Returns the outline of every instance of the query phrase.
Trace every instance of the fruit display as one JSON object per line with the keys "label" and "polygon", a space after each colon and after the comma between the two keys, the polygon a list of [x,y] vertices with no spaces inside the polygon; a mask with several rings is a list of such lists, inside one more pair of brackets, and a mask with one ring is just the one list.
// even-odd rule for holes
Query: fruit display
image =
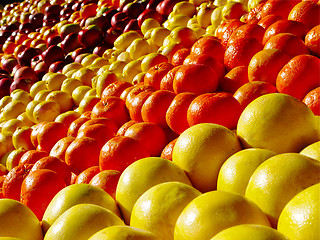
{"label": "fruit display", "polygon": [[24,0],[0,6],[0,239],[15,240],[191,240],[320,240],[320,1],[316,0]]}

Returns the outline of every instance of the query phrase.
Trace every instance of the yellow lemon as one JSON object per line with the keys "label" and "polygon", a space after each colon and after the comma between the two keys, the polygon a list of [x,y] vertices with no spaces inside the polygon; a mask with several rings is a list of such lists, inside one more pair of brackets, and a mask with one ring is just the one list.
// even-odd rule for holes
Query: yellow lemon
{"label": "yellow lemon", "polygon": [[309,145],[303,149],[300,153],[301,154],[315,159],[320,161],[320,141],[318,141],[314,143]]}
{"label": "yellow lemon", "polygon": [[59,104],[60,108],[60,112],[65,112],[71,110],[74,104],[72,97],[69,93],[64,92],[60,90],[56,90],[49,93],[46,98],[46,101],[53,101]]}
{"label": "yellow lemon", "polygon": [[210,240],[241,240],[245,239],[264,240],[290,240],[290,239],[275,229],[265,226],[261,225],[249,224],[243,224],[235,226],[234,226],[221,231]]}
{"label": "yellow lemon", "polygon": [[132,31],[134,30],[130,31],[129,31],[122,34],[114,41],[114,47],[115,49],[124,51],[135,39],[140,38],[141,38],[141,35],[136,31]]}
{"label": "yellow lemon", "polygon": [[273,227],[277,225],[278,218],[282,210],[289,201],[293,197],[299,192],[312,185],[320,182],[320,162],[316,160],[300,154],[298,153],[282,153],[274,156],[268,159],[259,166],[252,175],[250,179],[247,187],[245,196],[257,204],[268,216]]}
{"label": "yellow lemon", "polygon": [[5,121],[3,125],[2,126],[1,132],[2,131],[9,132],[13,133],[18,127],[23,127],[24,125],[22,124],[24,123],[17,119],[12,119]]}
{"label": "yellow lemon", "polygon": [[37,124],[38,123],[43,122],[47,122],[54,121],[54,120],[60,113],[60,108],[59,104],[53,101],[45,101],[38,103],[34,108],[33,113],[33,117]]}
{"label": "yellow lemon", "polygon": [[131,44],[130,44],[126,50],[126,52],[129,52],[132,60],[135,60],[139,58],[144,55],[151,53],[151,48],[149,44],[146,39],[140,38],[136,38],[138,39],[133,40]]}
{"label": "yellow lemon", "polygon": [[30,95],[33,99],[39,91],[43,90],[47,90],[46,82],[44,81],[39,81],[35,83],[31,86],[30,91]]}
{"label": "yellow lemon", "polygon": [[27,104],[32,100],[32,96],[31,98],[30,93],[24,90],[20,89],[16,89],[9,95],[12,97],[12,101],[16,101],[16,100],[24,102],[26,104]]}
{"label": "yellow lemon", "polygon": [[245,194],[246,188],[251,176],[258,166],[263,162],[277,153],[266,149],[252,148],[242,150],[234,154],[227,159],[222,166],[219,172],[217,183],[217,190],[220,190],[239,194],[244,196]]}
{"label": "yellow lemon", "polygon": [[89,67],[93,62],[95,60],[100,57],[96,54],[89,54],[89,55],[84,57],[81,61],[81,65],[84,67]]}
{"label": "yellow lemon", "polygon": [[270,226],[270,224],[267,217],[258,206],[244,197],[236,194],[216,190],[205,193],[192,200],[184,209],[177,220],[174,232],[174,240],[189,240],[191,239],[206,240],[211,238],[219,232],[225,229],[236,225],[245,224],[256,224]]}
{"label": "yellow lemon", "polygon": [[51,93],[52,90],[44,89],[45,90],[40,90],[35,96],[33,100],[36,101],[45,101],[46,98],[49,93]]}
{"label": "yellow lemon", "polygon": [[141,31],[145,36],[145,33],[149,30],[153,28],[155,28],[160,26],[160,23],[156,20],[152,18],[147,18],[149,19],[144,20],[141,26]]}
{"label": "yellow lemon", "polygon": [[148,53],[141,61],[141,68],[142,72],[146,72],[152,67],[158,64],[163,62],[167,62],[169,60],[165,56],[159,53]]}
{"label": "yellow lemon", "polygon": [[61,91],[71,94],[72,94],[73,90],[78,87],[81,86],[83,86],[82,82],[80,80],[73,78],[68,78],[64,80],[61,86]]}
{"label": "yellow lemon", "polygon": [[29,117],[28,117],[26,112],[24,112],[20,114],[17,118],[19,120],[23,123],[24,126],[30,126],[30,127],[34,125],[34,122],[29,119]]}
{"label": "yellow lemon", "polygon": [[12,97],[10,96],[5,96],[1,98],[0,103],[0,111],[2,111],[2,110],[6,105],[12,101]]}
{"label": "yellow lemon", "polygon": [[86,93],[92,89],[91,87],[83,85],[76,87],[72,92],[72,97],[75,105],[78,106],[79,106],[79,105],[81,101],[84,97]]}
{"label": "yellow lemon", "polygon": [[150,188],[160,183],[172,181],[178,181],[186,184],[191,185],[189,180],[184,171],[171,161],[158,157],[149,157],[147,158],[140,159],[133,163],[124,170],[121,175],[119,179],[116,191],[116,200],[118,204],[123,217],[126,223],[129,224],[130,220],[131,214],[132,209],[135,203],[142,194]]}
{"label": "yellow lemon", "polygon": [[180,182],[168,182],[155,185],[148,190],[141,196],[139,198],[134,205],[131,216],[130,225],[131,226],[143,229],[152,232],[160,238],[158,239],[167,240],[173,239],[175,223],[182,211],[191,200],[201,195],[201,192],[200,192],[191,186]]}
{"label": "yellow lemon", "polygon": [[284,208],[280,215],[278,224],[277,229],[291,239],[298,240],[316,240],[320,239],[320,183],[313,185],[302,191],[292,198]]}
{"label": "yellow lemon", "polygon": [[31,141],[31,134],[33,130],[31,127],[26,126],[24,127],[20,127],[16,129],[13,133],[12,138],[13,145],[15,148],[16,149],[22,148],[26,150],[30,150],[35,149],[35,148]]}
{"label": "yellow lemon", "polygon": [[50,73],[52,74],[46,73],[49,74],[49,75],[45,77],[45,78],[47,89],[52,91],[55,90],[59,90],[61,87],[62,82],[68,77],[64,74],[60,73]]}
{"label": "yellow lemon", "polygon": [[158,27],[156,28],[155,28],[151,31],[150,36],[151,41],[157,46],[159,47],[163,45],[164,39],[170,34],[170,30],[167,29],[163,27]]}
{"label": "yellow lemon", "polygon": [[100,68],[104,66],[109,64],[109,62],[106,58],[100,57],[96,58],[92,63],[92,67],[93,66]]}
{"label": "yellow lemon", "polygon": [[142,61],[138,59],[131,61],[125,65],[123,69],[122,76],[127,82],[132,82],[132,81],[135,76],[136,75],[142,71],[141,68],[141,63]]}
{"label": "yellow lemon", "polygon": [[8,120],[17,118],[22,112],[25,112],[26,105],[24,102],[20,101],[11,101],[3,108],[1,113],[2,115],[2,120]]}
{"label": "yellow lemon", "polygon": [[78,80],[82,82],[83,85],[90,86],[91,88],[92,84],[92,80],[96,75],[96,73],[92,70],[88,68],[84,67],[79,69],[74,73],[72,74],[72,78],[78,79]]}
{"label": "yellow lemon", "polygon": [[65,74],[71,70],[75,70],[79,69],[83,67],[84,66],[80,64],[82,63],[73,62],[71,63],[70,63],[64,66],[62,70],[62,73]]}
{"label": "yellow lemon", "polygon": [[186,1],[184,1],[176,3],[174,7],[173,8],[172,12],[175,14],[184,14],[190,17],[194,16],[196,13],[196,9],[195,5],[190,2]]}
{"label": "yellow lemon", "polygon": [[[278,153],[291,152],[299,152],[308,145],[319,140],[319,134],[317,129],[316,131],[315,117],[311,110],[304,103],[293,97],[285,94],[277,93],[271,93],[259,97],[250,103],[243,111],[239,119],[237,127],[237,133],[241,140],[244,147],[248,148],[251,147],[268,149]],[[260,107],[262,106],[269,106],[267,107]]]}
{"label": "yellow lemon", "polygon": [[34,109],[41,101],[38,100],[34,100],[29,103],[28,104],[26,107],[26,108],[25,112],[27,116],[31,121],[35,123],[36,121],[33,116],[33,113]]}
{"label": "yellow lemon", "polygon": [[178,138],[173,149],[172,158],[173,163],[177,164],[182,169],[186,172],[190,180],[195,188],[202,192],[210,191],[216,189],[219,171],[222,165],[230,156],[239,151],[242,150],[240,143],[235,133],[223,126],[211,123],[202,123],[193,126],[184,131]]}

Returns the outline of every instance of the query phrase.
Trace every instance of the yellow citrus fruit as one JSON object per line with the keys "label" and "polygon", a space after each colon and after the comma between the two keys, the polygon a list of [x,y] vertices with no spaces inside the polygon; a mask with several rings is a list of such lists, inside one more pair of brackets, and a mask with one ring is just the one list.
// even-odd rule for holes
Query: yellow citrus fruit
{"label": "yellow citrus fruit", "polygon": [[245,224],[256,224],[270,226],[270,224],[267,217],[258,206],[244,197],[236,194],[216,190],[205,193],[192,200],[184,209],[180,215],[176,223],[174,233],[174,240],[185,240],[196,239],[201,240],[210,239],[219,232],[225,229],[236,225]]}
{"label": "yellow citrus fruit", "polygon": [[39,91],[43,90],[47,90],[46,82],[44,81],[39,81],[35,83],[31,86],[30,91],[30,95],[33,99]]}
{"label": "yellow citrus fruit", "polygon": [[218,124],[208,123],[202,123],[193,126],[184,131],[178,138],[173,149],[172,158],[173,163],[177,164],[182,169],[186,172],[190,180],[195,188],[202,192],[210,191],[216,189],[219,170],[224,162],[232,155],[242,149],[236,134],[227,128]]}
{"label": "yellow citrus fruit", "polygon": [[26,105],[24,102],[20,101],[11,101],[3,108],[1,113],[2,117],[2,120],[8,120],[17,118],[22,112],[25,112]]}
{"label": "yellow citrus fruit", "polygon": [[29,119],[29,117],[28,117],[26,112],[24,112],[20,114],[17,118],[19,120],[23,123],[24,126],[30,126],[30,127],[34,125],[34,122]]}
{"label": "yellow citrus fruit", "polygon": [[122,73],[122,77],[128,82],[132,82],[133,79],[136,75],[142,71],[141,68],[141,63],[142,61],[138,59],[131,61],[124,66]]}
{"label": "yellow citrus fruit", "polygon": [[312,185],[320,182],[320,162],[316,160],[300,154],[298,153],[282,153],[274,156],[268,159],[259,166],[252,175],[250,179],[247,187],[245,196],[257,204],[268,216],[273,228],[277,225],[278,218],[282,210],[292,197],[294,197],[299,192]]}
{"label": "yellow citrus fruit", "polygon": [[84,67],[79,69],[72,74],[72,78],[78,79],[83,85],[90,86],[91,88],[92,84],[92,80],[96,75],[96,73],[92,70],[88,68]]}
{"label": "yellow citrus fruit", "polygon": [[2,111],[2,110],[6,105],[12,101],[12,97],[10,96],[5,96],[1,98],[0,103],[0,111]]}
{"label": "yellow citrus fruit", "polygon": [[173,14],[184,14],[190,17],[194,16],[196,13],[196,9],[195,5],[190,2],[186,1],[184,1],[176,3],[172,10]]}
{"label": "yellow citrus fruit", "polygon": [[217,183],[217,190],[225,191],[239,194],[244,196],[248,182],[253,173],[260,164],[272,156],[276,155],[276,153],[270,150],[265,149],[253,148],[242,150],[234,154],[227,159],[222,166],[219,172]]}
{"label": "yellow citrus fruit", "polygon": [[291,239],[298,240],[316,240],[320,239],[320,199],[320,184],[315,184],[302,191],[292,198],[284,208],[280,215],[278,224],[277,229]]}
{"label": "yellow citrus fruit", "polygon": [[320,161],[320,141],[318,141],[314,143],[309,145],[303,149],[300,153],[301,154],[315,159]]}
{"label": "yellow citrus fruit", "polygon": [[25,205],[15,200],[9,199],[0,199],[0,237],[14,237],[23,239],[28,240],[39,240],[43,239],[43,235],[41,226],[40,222],[33,212]]}
{"label": "yellow citrus fruit", "polygon": [[134,40],[138,38],[141,38],[141,35],[136,31],[132,31],[134,30],[130,31],[129,31],[122,34],[114,41],[114,47],[115,49],[124,51],[132,42]]}
{"label": "yellow citrus fruit", "polygon": [[99,231],[89,238],[89,240],[160,240],[157,236],[152,233],[148,231],[137,228],[131,226],[123,225],[125,226],[119,225],[115,226],[113,226],[105,228]]}
{"label": "yellow citrus fruit", "polygon": [[130,44],[126,50],[127,53],[128,51],[130,55],[132,60],[135,60],[139,58],[144,55],[151,53],[151,48],[149,44],[146,39],[140,38],[136,38],[138,39],[133,40],[131,44]]}
{"label": "yellow citrus fruit", "polygon": [[86,93],[92,89],[91,87],[83,85],[76,87],[72,92],[72,97],[75,105],[78,106],[79,106],[79,105],[81,101],[84,97]]}
{"label": "yellow citrus fruit", "polygon": [[95,60],[100,57],[96,54],[89,54],[89,55],[84,57],[81,61],[81,65],[84,67],[89,67],[93,62]]}
{"label": "yellow citrus fruit", "polygon": [[[311,110],[303,103],[294,97],[285,94],[277,93],[271,93],[259,97],[251,102],[243,111],[239,119],[237,127],[237,134],[240,138],[244,147],[247,148],[251,147],[268,149],[278,153],[291,152],[299,152],[308,145],[319,140],[319,134],[316,125],[315,117]],[[267,107],[260,107],[262,106],[269,106]]]}
{"label": "yellow citrus fruit", "polygon": [[44,89],[45,90],[40,90],[35,96],[33,100],[36,101],[45,101],[45,100],[47,96],[52,90]]}
{"label": "yellow citrus fruit", "polygon": [[47,89],[52,91],[55,90],[59,90],[61,87],[62,82],[67,78],[67,76],[61,73],[47,73],[46,76],[47,74],[49,75],[45,77],[45,81],[46,83]]}
{"label": "yellow citrus fruit", "polygon": [[0,237],[0,240],[22,240],[24,239],[13,237]]}
{"label": "yellow citrus fruit", "polygon": [[24,126],[22,122],[20,120],[16,119],[12,119],[5,121],[3,125],[2,126],[1,132],[2,131],[11,132],[13,133],[18,127],[22,127]]}
{"label": "yellow citrus fruit", "polygon": [[141,31],[145,36],[145,33],[149,30],[153,28],[160,27],[160,23],[156,20],[152,18],[147,18],[149,19],[144,20],[141,26]]}
{"label": "yellow citrus fruit", "polygon": [[167,182],[158,184],[152,187],[143,194],[139,198],[133,206],[130,222],[130,226],[136,227],[142,229],[152,232],[160,238],[158,239],[169,240],[174,238],[174,230],[175,224],[184,207],[193,199],[201,195],[201,192],[200,192],[191,186],[180,182]]}
{"label": "yellow citrus fruit", "polygon": [[73,78],[68,78],[64,80],[61,86],[61,91],[71,94],[72,94],[73,91],[76,87],[83,86],[82,82],[80,80]]}
{"label": "yellow citrus fruit", "polygon": [[70,94],[62,91],[60,90],[56,90],[49,93],[46,98],[46,101],[53,101],[59,104],[60,108],[60,112],[65,112],[71,110],[74,104],[73,100]]}
{"label": "yellow citrus fruit", "polygon": [[36,100],[31,101],[26,107],[26,110],[25,111],[28,117],[31,121],[35,123],[36,121],[33,116],[33,114],[34,108],[42,101]]}
{"label": "yellow citrus fruit", "polygon": [[38,103],[34,108],[33,113],[33,117],[37,124],[38,123],[43,122],[47,122],[54,121],[54,120],[60,113],[60,108],[59,104],[53,101],[45,101]]}
{"label": "yellow citrus fruit", "polygon": [[245,239],[264,240],[290,240],[290,239],[275,229],[266,226],[253,224],[243,224],[235,226],[234,226],[221,231],[216,235],[212,238],[209,240],[241,240]]}
{"label": "yellow citrus fruit", "polygon": [[133,207],[135,203],[142,194],[150,188],[160,183],[172,181],[178,181],[186,184],[191,185],[190,181],[183,170],[169,160],[158,157],[149,157],[147,158],[139,159],[127,167],[122,173],[119,179],[116,191],[116,200],[119,206],[121,212],[124,219],[127,224],[130,222],[131,212]]}
{"label": "yellow citrus fruit", "polygon": [[124,225],[123,221],[115,214],[109,210],[103,207],[93,204],[83,203],[73,206],[64,212],[51,226],[48,230],[45,235],[44,240],[65,240],[69,239],[86,240],[90,238],[94,234],[104,228],[115,225]]}
{"label": "yellow citrus fruit", "polygon": [[70,63],[63,67],[62,72],[64,74],[65,74],[70,71],[72,70],[76,70],[81,68],[84,67],[80,64],[82,63],[73,62],[71,63]]}
{"label": "yellow citrus fruit", "polygon": [[20,89],[16,89],[9,95],[12,97],[12,101],[16,101],[16,100],[24,102],[26,104],[27,104],[32,100],[32,96],[31,98],[30,93],[24,90]]}

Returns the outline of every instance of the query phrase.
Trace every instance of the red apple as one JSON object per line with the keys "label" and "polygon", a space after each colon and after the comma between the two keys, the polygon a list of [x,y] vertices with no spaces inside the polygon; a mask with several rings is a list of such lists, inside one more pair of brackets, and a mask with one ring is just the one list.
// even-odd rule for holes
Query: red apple
{"label": "red apple", "polygon": [[131,19],[126,13],[122,12],[117,12],[119,13],[114,14],[111,19],[111,26],[115,28],[123,30],[127,24],[130,20]]}
{"label": "red apple", "polygon": [[164,0],[151,0],[147,3],[146,8],[147,9],[156,9],[157,5]]}
{"label": "red apple", "polygon": [[162,23],[164,19],[162,15],[154,9],[147,9],[143,11],[138,17],[138,19],[137,17],[139,27],[141,27],[142,24],[144,20],[148,18],[152,18],[156,20],[160,23]]}
{"label": "red apple", "polygon": [[78,33],[74,32],[69,34],[63,39],[61,43],[61,47],[66,54],[73,51],[78,48],[82,46],[81,45],[78,38]]}
{"label": "red apple", "polygon": [[36,74],[32,68],[28,66],[23,66],[16,70],[13,77],[14,81],[21,79],[28,79],[33,82],[39,81],[38,80],[38,78]]}
{"label": "red apple", "polygon": [[113,46],[114,42],[123,32],[122,30],[111,27],[111,28],[108,29],[105,34],[104,39],[105,43],[109,44],[109,45]]}
{"label": "red apple", "polygon": [[31,59],[41,53],[41,50],[36,48],[29,47],[21,52],[17,55],[17,58],[19,65],[24,66],[30,66],[31,64]]}
{"label": "red apple", "polygon": [[156,8],[157,13],[158,12],[166,18],[167,18],[170,13],[172,12],[173,8],[175,5],[177,3],[183,0],[164,0],[158,4]]}
{"label": "red apple", "polygon": [[78,55],[85,53],[90,53],[90,49],[82,47],[78,48],[76,50],[72,51],[71,56],[74,61]]}
{"label": "red apple", "polygon": [[133,2],[126,4],[123,8],[123,12],[124,12],[129,16],[133,18],[137,18],[144,10],[144,8],[142,4],[138,2]]}
{"label": "red apple", "polygon": [[11,77],[7,77],[0,79],[0,98],[1,98],[10,94],[10,87],[13,81]]}
{"label": "red apple", "polygon": [[63,60],[65,56],[63,51],[62,48],[56,45],[51,45],[53,46],[47,47],[49,48],[42,53],[42,57],[44,61],[48,66],[52,63],[58,61]]}
{"label": "red apple", "polygon": [[124,29],[123,32],[127,32],[133,30],[138,31],[136,32],[141,32],[140,28],[138,24],[138,20],[136,19],[131,19],[127,24]]}
{"label": "red apple", "polygon": [[13,69],[18,63],[17,59],[15,57],[11,57],[7,58],[3,57],[1,59],[1,63],[2,69],[6,70],[6,71],[11,73]]}
{"label": "red apple", "polygon": [[101,57],[103,56],[104,52],[108,49],[112,48],[114,46],[106,43],[104,43],[104,44],[96,46],[93,50],[93,54],[95,54]]}
{"label": "red apple", "polygon": [[10,95],[14,90],[19,89],[26,90],[24,91],[30,92],[30,89],[33,84],[33,82],[31,80],[23,78],[19,78],[21,79],[15,80],[13,81],[10,86]]}
{"label": "red apple", "polygon": [[34,29],[40,28],[41,27],[43,23],[43,19],[44,15],[43,13],[33,13],[35,14],[31,14],[29,17],[29,23],[31,23],[33,25]]}
{"label": "red apple", "polygon": [[93,27],[91,27],[89,28],[83,29],[79,32],[78,37],[80,43],[83,47],[88,48],[93,48],[103,41],[103,35],[102,31],[97,28]]}
{"label": "red apple", "polygon": [[58,45],[62,40],[60,36],[58,35],[54,35],[56,36],[51,36],[47,39],[46,44],[48,47],[54,45]]}

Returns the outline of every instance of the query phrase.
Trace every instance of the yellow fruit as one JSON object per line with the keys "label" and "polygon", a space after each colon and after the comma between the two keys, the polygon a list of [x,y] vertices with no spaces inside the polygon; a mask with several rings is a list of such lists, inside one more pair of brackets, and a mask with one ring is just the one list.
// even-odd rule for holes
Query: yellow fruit
{"label": "yellow fruit", "polygon": [[144,36],[145,34],[148,30],[149,30],[153,28],[160,27],[160,23],[156,20],[152,18],[147,18],[149,19],[144,20],[141,26],[141,31]]}
{"label": "yellow fruit", "polygon": [[93,62],[95,60],[100,57],[96,54],[89,54],[88,56],[84,57],[81,61],[81,65],[84,67],[89,67]]}
{"label": "yellow fruit", "polygon": [[0,199],[0,237],[13,237],[20,238],[26,240],[43,240],[43,235],[40,222],[33,212],[25,205],[15,200],[9,199]]}
{"label": "yellow fruit", "polygon": [[22,148],[26,150],[30,150],[35,149],[35,148],[31,141],[31,134],[33,129],[30,127],[26,126],[24,127],[20,127],[16,129],[13,133],[12,138],[13,145],[15,149],[17,149]]}
{"label": "yellow fruit", "polygon": [[172,158],[173,163],[177,164],[182,169],[186,172],[190,180],[195,188],[202,192],[210,191],[216,189],[219,170],[224,162],[232,155],[242,149],[236,134],[227,128],[217,124],[209,123],[202,123],[193,126],[184,131],[178,138],[173,149]]}
{"label": "yellow fruit", "polygon": [[129,52],[124,51],[118,55],[116,59],[116,61],[123,61],[128,63],[128,62],[132,61],[132,58]]}
{"label": "yellow fruit", "polygon": [[21,89],[17,89],[13,91],[10,95],[12,97],[12,101],[16,101],[16,100],[24,102],[27,105],[32,99],[32,98],[29,93],[29,92],[26,91]]}
{"label": "yellow fruit", "polygon": [[225,191],[234,193],[239,194],[243,196],[245,195],[246,188],[251,177],[253,173],[260,164],[272,156],[276,155],[276,153],[272,151],[265,149],[253,148],[242,150],[234,154],[227,159],[222,166],[219,172],[217,183],[217,190]]}
{"label": "yellow fruit", "polygon": [[100,230],[110,226],[117,225],[124,225],[123,221],[115,214],[109,210],[103,207],[94,204],[84,203],[73,206],[64,212],[51,226],[48,230],[45,235],[44,240],[71,240],[69,239],[85,240],[89,239],[91,236]]}
{"label": "yellow fruit", "polygon": [[277,229],[291,239],[298,240],[320,240],[320,189],[320,184],[315,184],[302,191],[292,198],[284,208],[280,215],[278,224]]}
{"label": "yellow fruit", "polygon": [[109,68],[109,72],[113,72],[111,73],[118,75],[116,76],[120,76],[122,74],[124,66],[125,67],[127,63],[128,62],[117,60],[115,61],[114,62],[110,64]]}
{"label": "yellow fruit", "polygon": [[191,200],[201,195],[199,191],[189,185],[179,182],[167,182],[165,183],[161,183],[154,186],[141,195],[134,205],[131,216],[130,222],[130,226],[136,227],[142,229],[149,231],[153,233],[163,240],[173,240],[175,224],[181,212]]}
{"label": "yellow fruit", "polygon": [[91,87],[83,85],[76,87],[72,92],[72,97],[75,105],[78,106],[79,106],[79,105],[81,101],[84,97],[86,93],[92,89]]}
{"label": "yellow fruit", "polygon": [[35,96],[33,100],[34,101],[45,101],[46,98],[49,93],[51,93],[51,90],[45,89],[44,90],[40,90]]}
{"label": "yellow fruit", "polygon": [[96,58],[92,63],[92,66],[100,68],[104,66],[109,64],[109,61],[107,59],[100,57]]}
{"label": "yellow fruit", "polygon": [[0,103],[0,111],[2,111],[2,110],[6,105],[12,101],[12,97],[10,96],[3,96],[5,97],[1,98]]}
{"label": "yellow fruit", "polygon": [[188,240],[193,239],[204,240],[209,239],[221,231],[233,226],[243,224],[256,224],[270,226],[270,224],[267,217],[258,206],[244,197],[239,195],[222,191],[211,191],[201,195],[190,202],[184,209],[177,220],[174,232],[174,240]]}
{"label": "yellow fruit", "polygon": [[131,61],[125,65],[123,69],[122,76],[127,82],[132,82],[132,81],[135,76],[136,75],[142,71],[141,68],[141,60],[137,59],[132,61]]}
{"label": "yellow fruit", "polygon": [[[5,144],[4,145],[5,153],[7,153],[14,150],[15,149],[13,145],[12,138],[13,133],[12,132],[2,131],[0,134],[0,142]],[[3,150],[1,145],[0,149]]]}
{"label": "yellow fruit", "polygon": [[76,119],[80,117],[81,116],[80,113],[77,112],[73,110],[71,110],[60,114],[56,117],[54,121],[57,122],[66,123],[66,121],[68,122],[67,118],[68,119]]}
{"label": "yellow fruit", "polygon": [[114,41],[114,47],[115,49],[124,51],[135,39],[140,38],[141,38],[141,35],[136,31],[132,31],[134,30],[130,31],[129,31],[122,34]]}
{"label": "yellow fruit", "polygon": [[[215,6],[212,6],[212,4],[204,3],[202,5],[201,3],[199,11],[197,13],[197,18],[198,22],[202,28],[204,28],[208,27],[211,23],[211,17],[213,10],[214,12]],[[201,7],[203,5],[205,6]]]}
{"label": "yellow fruit", "polygon": [[126,50],[126,52],[129,52],[132,60],[135,60],[142,56],[150,53],[151,52],[151,48],[149,44],[146,39],[140,38],[136,38],[138,39],[133,40],[131,44],[130,44]]}
{"label": "yellow fruit", "polygon": [[62,82],[67,78],[67,76],[61,73],[46,73],[49,74],[45,79],[46,83],[47,89],[51,91],[55,90],[59,90],[61,87]]}
{"label": "yellow fruit", "polygon": [[314,143],[309,145],[303,149],[300,153],[301,154],[315,159],[320,161],[320,141],[318,141]]}
{"label": "yellow fruit", "polygon": [[[308,145],[319,140],[318,130],[316,130],[315,117],[311,110],[303,103],[294,97],[285,94],[277,93],[271,93],[259,97],[250,103],[243,111],[239,119],[237,127],[237,134],[240,138],[242,143],[245,148],[251,147],[268,149],[278,153],[293,152],[299,152]],[[267,107],[260,108],[261,106],[269,106]]]}
{"label": "yellow fruit", "polygon": [[261,225],[249,224],[241,224],[243,225],[239,225],[228,228],[220,232],[212,238],[209,240],[241,240],[245,239],[264,240],[290,240],[290,239],[278,231],[270,227],[265,226]]}
{"label": "yellow fruit", "polygon": [[132,209],[135,203],[142,194],[150,188],[160,183],[174,181],[178,181],[186,184],[191,185],[189,180],[184,171],[171,161],[158,157],[148,157],[136,161],[126,168],[122,173],[119,179],[116,191],[116,200],[118,204],[123,217],[126,223],[129,224],[130,220],[131,214]]}
{"label": "yellow fruit", "polygon": [[63,67],[62,72],[64,74],[65,74],[70,71],[72,70],[76,70],[82,68],[83,66],[79,63],[75,62],[71,62],[73,63],[70,63]]}
{"label": "yellow fruit", "polygon": [[62,91],[60,90],[55,90],[57,91],[53,91],[47,95],[46,100],[47,101],[53,101],[59,104],[60,108],[60,112],[65,112],[71,110],[73,106],[74,105],[73,100],[70,94]]}
{"label": "yellow fruit", "polygon": [[82,82],[80,80],[73,78],[68,78],[64,80],[61,86],[61,91],[71,94],[72,94],[73,90],[78,87],[81,86],[83,86]]}
{"label": "yellow fruit", "polygon": [[92,186],[88,184],[73,184],[75,185],[70,185],[58,192],[55,196],[51,201],[46,210],[43,216],[42,222],[44,231],[47,231],[50,226],[66,211],[73,206],[83,203],[88,203],[97,205],[109,210],[118,216],[121,216],[117,205],[114,199],[108,194],[104,191],[99,188]]}
{"label": "yellow fruit", "polygon": [[170,34],[170,30],[167,29],[163,27],[159,27],[152,29],[153,30],[149,33],[151,34],[150,37],[151,41],[157,46],[159,47],[163,45],[164,39]]}
{"label": "yellow fruit", "polygon": [[33,117],[37,124],[38,123],[43,122],[47,122],[54,121],[54,120],[60,113],[60,108],[59,104],[53,101],[43,101],[36,105],[33,111]]}
{"label": "yellow fruit", "polygon": [[34,108],[42,101],[36,100],[31,101],[26,107],[26,110],[25,111],[27,116],[31,121],[35,123],[36,121],[33,116],[33,114]]}
{"label": "yellow fruit", "polygon": [[184,14],[176,14],[178,15],[173,15],[169,18],[163,23],[163,27],[169,31],[169,32],[175,28],[176,27],[183,26],[187,26],[188,22],[190,19],[190,17]]}
{"label": "yellow fruit", "polygon": [[84,67],[79,69],[72,74],[72,78],[78,79],[83,85],[91,87],[92,85],[92,80],[96,75],[96,73],[92,70],[88,68]]}
{"label": "yellow fruit", "polygon": [[21,101],[11,101],[3,108],[1,113],[2,117],[2,120],[8,120],[17,118],[22,112],[25,112],[26,104]]}
{"label": "yellow fruit", "polygon": [[22,240],[24,239],[13,237],[0,237],[0,240]]}
{"label": "yellow fruit", "polygon": [[17,118],[19,120],[23,123],[24,126],[28,126],[30,127],[34,125],[34,122],[29,119],[29,117],[28,117],[26,112],[24,112],[20,114]]}
{"label": "yellow fruit", "polygon": [[31,86],[30,91],[30,95],[33,99],[39,91],[43,90],[47,90],[46,82],[44,81],[39,81],[35,83]]}
{"label": "yellow fruit", "polygon": [[20,120],[16,119],[12,119],[5,121],[3,125],[2,126],[1,132],[2,131],[9,132],[13,133],[18,127],[22,127],[24,126],[22,122]]}
{"label": "yellow fruit", "polygon": [[196,9],[195,5],[190,2],[186,1],[184,1],[176,3],[174,7],[173,8],[172,12],[175,14],[184,14],[190,17],[194,16],[196,13]]}
{"label": "yellow fruit", "polygon": [[147,72],[150,68],[159,63],[163,62],[167,62],[169,60],[166,57],[159,53],[157,53],[153,52],[155,53],[150,53],[145,56],[141,61],[141,68],[142,72]]}
{"label": "yellow fruit", "polygon": [[292,197],[304,189],[312,185],[320,182],[320,162],[316,160],[297,153],[285,153],[283,154],[279,154],[270,158],[261,164],[255,171],[251,177],[247,187],[245,196],[257,204],[268,216],[273,227],[277,225],[278,218],[282,210]]}

